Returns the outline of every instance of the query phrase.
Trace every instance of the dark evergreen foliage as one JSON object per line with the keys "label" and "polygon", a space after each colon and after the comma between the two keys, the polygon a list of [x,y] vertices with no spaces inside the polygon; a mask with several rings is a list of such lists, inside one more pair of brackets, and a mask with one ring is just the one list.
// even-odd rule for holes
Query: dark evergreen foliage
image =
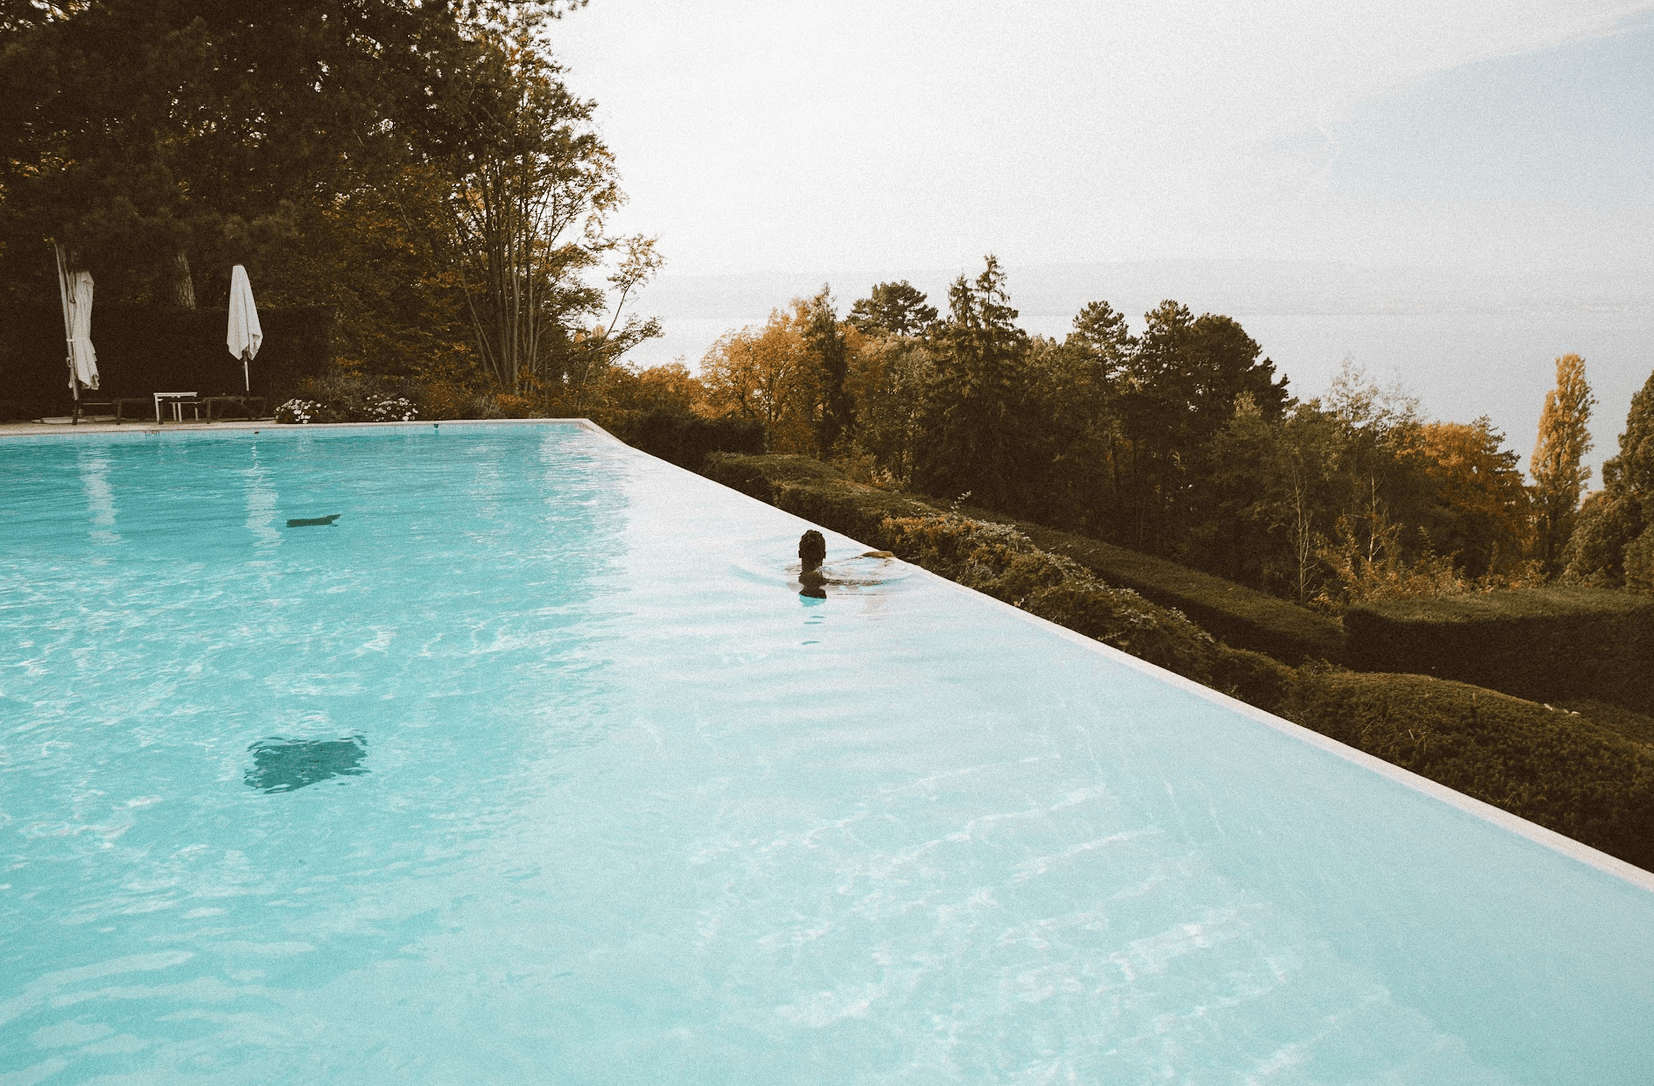
{"label": "dark evergreen foliage", "polygon": [[923,336],[932,329],[938,317],[936,308],[928,304],[926,295],[903,279],[898,282],[876,284],[871,290],[869,296],[854,303],[847,317],[848,323],[863,333],[903,336]]}
{"label": "dark evergreen foliage", "polygon": [[1619,453],[1603,465],[1604,490],[1591,496],[1582,508],[1564,557],[1567,580],[1608,587],[1627,587],[1654,594],[1654,373],[1645,384],[1633,397],[1625,431],[1619,437]]}
{"label": "dark evergreen foliage", "polygon": [[[226,309],[188,310],[112,304],[95,309],[95,331],[101,379],[98,392],[82,391],[82,399],[105,400],[115,397],[147,397],[157,390],[194,390],[206,393],[238,393],[244,390],[243,369],[225,347]],[[0,323],[8,332],[0,341],[0,394],[22,418],[70,415],[73,403],[65,375],[62,311],[53,304],[0,309]],[[329,308],[268,308],[260,312],[266,342],[247,372],[253,394],[267,399],[267,408],[296,393],[304,380],[325,374],[332,360],[334,314]]]}
{"label": "dark evergreen foliage", "polygon": [[974,493],[978,499],[998,508],[1012,507],[1024,481],[1018,477],[1013,460],[1021,436],[1014,407],[1027,375],[1022,363],[1029,343],[1026,333],[1016,326],[1017,311],[1009,306],[1004,272],[991,255],[983,271],[973,281],[961,275],[949,290],[950,316],[932,338],[936,368],[926,412],[926,439],[916,474],[921,487],[935,493]]}

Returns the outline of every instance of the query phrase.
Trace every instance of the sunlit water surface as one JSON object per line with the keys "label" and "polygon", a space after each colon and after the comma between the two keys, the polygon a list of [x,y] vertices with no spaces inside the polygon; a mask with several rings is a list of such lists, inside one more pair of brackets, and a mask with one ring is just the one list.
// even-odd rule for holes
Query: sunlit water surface
{"label": "sunlit water surface", "polygon": [[789,572],[802,522],[570,425],[452,426],[3,440],[0,455],[0,1083],[433,1083],[1648,1083],[1654,1070],[1654,894],[991,602],[828,534],[836,585],[823,602],[799,598]]}

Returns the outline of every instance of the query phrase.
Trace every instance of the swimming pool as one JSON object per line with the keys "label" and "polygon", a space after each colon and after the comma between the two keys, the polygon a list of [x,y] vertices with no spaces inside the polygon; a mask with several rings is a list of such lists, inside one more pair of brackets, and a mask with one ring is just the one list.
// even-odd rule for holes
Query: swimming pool
{"label": "swimming pool", "polygon": [[0,1082],[1023,1083],[1647,1083],[1654,1051],[1654,892],[1614,862],[1510,826],[1132,660],[829,534],[829,561],[847,581],[822,602],[799,598],[788,571],[802,522],[571,424],[429,425],[16,438],[0,441],[0,713]]}

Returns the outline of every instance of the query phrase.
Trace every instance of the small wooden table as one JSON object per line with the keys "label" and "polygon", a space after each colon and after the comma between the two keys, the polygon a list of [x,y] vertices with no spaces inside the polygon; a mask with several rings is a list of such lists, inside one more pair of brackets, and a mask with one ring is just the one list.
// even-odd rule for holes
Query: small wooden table
{"label": "small wooden table", "polygon": [[164,401],[170,404],[175,421],[182,422],[182,407],[187,406],[193,407],[196,420],[200,417],[200,401],[196,391],[187,391],[183,392],[153,392],[157,425],[162,423],[162,406]]}

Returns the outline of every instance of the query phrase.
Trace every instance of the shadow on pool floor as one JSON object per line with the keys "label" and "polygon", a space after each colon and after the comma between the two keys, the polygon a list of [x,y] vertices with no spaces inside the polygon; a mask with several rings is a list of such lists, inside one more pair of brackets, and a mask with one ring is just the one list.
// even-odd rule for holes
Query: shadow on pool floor
{"label": "shadow on pool floor", "polygon": [[246,771],[244,779],[249,787],[269,793],[291,791],[338,776],[360,775],[369,771],[361,763],[366,753],[364,737],[358,735],[336,740],[295,740],[272,738],[253,743],[249,748],[255,764]]}

